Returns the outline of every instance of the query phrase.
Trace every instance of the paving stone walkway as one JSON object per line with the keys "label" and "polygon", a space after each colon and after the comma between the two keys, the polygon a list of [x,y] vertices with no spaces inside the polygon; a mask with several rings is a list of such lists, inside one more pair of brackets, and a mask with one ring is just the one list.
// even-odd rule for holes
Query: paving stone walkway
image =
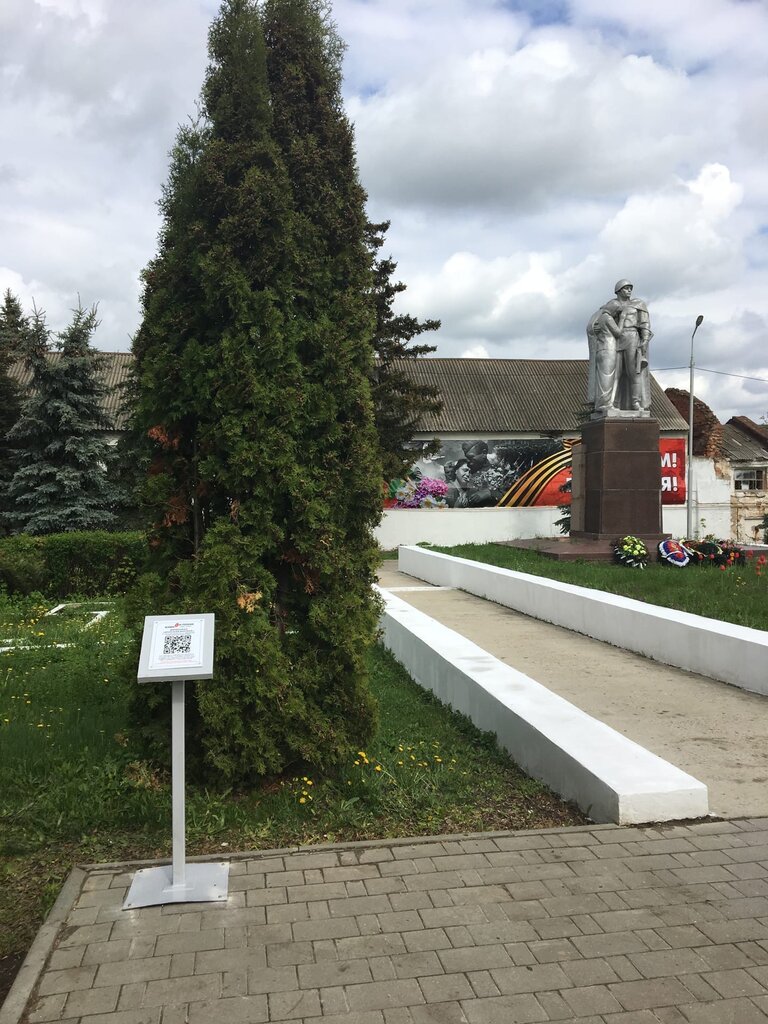
{"label": "paving stone walkway", "polygon": [[29,1024],[236,1024],[240,1022],[297,1021],[333,1024],[509,1024],[544,1021],[578,1021],[593,1024],[745,1024],[768,1021],[768,818],[622,829],[611,826],[394,841],[256,854],[232,859],[228,904],[120,910],[133,873],[124,867],[94,867],[74,876],[45,950],[36,947],[39,969],[30,982],[30,964],[0,1017]]}

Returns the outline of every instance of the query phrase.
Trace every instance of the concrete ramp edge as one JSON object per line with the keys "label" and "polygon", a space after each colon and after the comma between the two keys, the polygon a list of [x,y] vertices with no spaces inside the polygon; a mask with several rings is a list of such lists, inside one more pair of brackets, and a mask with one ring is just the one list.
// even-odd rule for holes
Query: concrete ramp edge
{"label": "concrete ramp edge", "polygon": [[478,728],[495,733],[499,743],[528,774],[544,782],[565,799],[574,801],[593,821],[635,824],[696,818],[708,815],[708,792],[704,784],[589,715],[396,596],[379,589],[386,606],[381,621],[383,643],[420,685],[446,704],[469,717]]}
{"label": "concrete ramp edge", "polygon": [[451,586],[541,620],[552,623],[668,665],[689,671],[757,693],[768,696],[768,632],[655,605],[609,593],[577,586],[416,547],[399,547],[399,568],[402,572],[435,585]]}

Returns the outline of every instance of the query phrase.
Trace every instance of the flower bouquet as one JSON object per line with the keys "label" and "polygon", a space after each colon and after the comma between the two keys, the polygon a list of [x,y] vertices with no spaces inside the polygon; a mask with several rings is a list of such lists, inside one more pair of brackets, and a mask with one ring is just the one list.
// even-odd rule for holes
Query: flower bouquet
{"label": "flower bouquet", "polygon": [[632,568],[645,569],[648,559],[648,550],[643,541],[632,535],[628,535],[619,539],[614,546],[614,558],[617,563]]}
{"label": "flower bouquet", "polygon": [[684,544],[692,553],[691,564],[716,566],[723,568],[727,568],[733,565],[746,565],[746,556],[744,550],[732,540],[716,540],[712,538],[707,538],[703,540],[684,540]]}
{"label": "flower bouquet", "polygon": [[692,560],[696,561],[696,555],[688,546],[680,541],[669,538],[661,541],[658,546],[659,554],[659,559],[663,565],[671,566],[681,568],[691,564]]}

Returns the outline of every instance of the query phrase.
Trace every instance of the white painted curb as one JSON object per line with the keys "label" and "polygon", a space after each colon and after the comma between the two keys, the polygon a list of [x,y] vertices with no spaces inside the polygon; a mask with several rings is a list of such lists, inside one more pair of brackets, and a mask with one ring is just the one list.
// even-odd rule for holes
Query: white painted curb
{"label": "white painted curb", "polygon": [[708,813],[708,787],[499,660],[470,641],[391,594],[378,588],[386,604],[382,620],[383,642],[416,681],[454,709],[468,716],[482,730],[495,732],[499,743],[528,774],[542,781],[566,799],[575,801],[593,821],[632,824],[702,817]]}
{"label": "white painted curb", "polygon": [[399,548],[399,569],[407,574],[434,584],[452,586],[531,616],[566,628],[658,661],[754,692],[768,696],[768,632],[662,607],[631,599],[420,548],[403,546]]}

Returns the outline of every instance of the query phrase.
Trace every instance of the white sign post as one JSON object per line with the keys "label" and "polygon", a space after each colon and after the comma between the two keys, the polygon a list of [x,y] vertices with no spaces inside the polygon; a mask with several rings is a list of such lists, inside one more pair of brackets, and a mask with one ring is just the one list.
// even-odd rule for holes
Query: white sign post
{"label": "white sign post", "polygon": [[175,903],[223,901],[227,899],[229,862],[206,864],[185,864],[185,780],[184,717],[185,681],[210,679],[213,675],[214,614],[198,614],[174,616],[147,616],[145,620],[137,682],[171,681],[172,685],[172,806],[173,849],[172,865],[143,869],[136,872],[122,909],[128,909]]}

